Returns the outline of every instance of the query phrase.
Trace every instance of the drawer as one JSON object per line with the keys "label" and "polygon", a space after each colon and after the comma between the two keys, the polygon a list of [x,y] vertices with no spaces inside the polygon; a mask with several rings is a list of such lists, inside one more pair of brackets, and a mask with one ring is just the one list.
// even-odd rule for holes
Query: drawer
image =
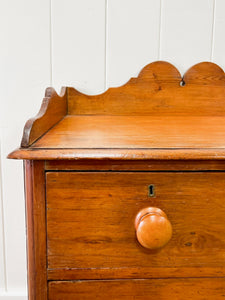
{"label": "drawer", "polygon": [[[47,227],[48,271],[48,280],[54,280],[116,278],[140,278],[225,276],[225,172],[46,172]],[[138,243],[134,226],[134,220],[139,211],[146,207],[157,207],[163,210],[172,224],[173,234],[171,239],[166,246],[159,250],[149,250],[143,247]],[[149,185],[154,186],[153,196],[149,194]]]}
{"label": "drawer", "polygon": [[224,299],[224,292],[225,280],[224,278],[202,279],[203,278],[195,279],[159,279],[137,280],[107,280],[99,281],[91,280],[93,281],[55,282],[49,282],[49,300],[59,300],[100,299],[98,300],[106,299],[110,300],[125,299],[129,300],[134,299],[153,299],[166,300],[170,299],[177,300],[183,299],[191,300],[189,299],[204,300],[215,300]]}

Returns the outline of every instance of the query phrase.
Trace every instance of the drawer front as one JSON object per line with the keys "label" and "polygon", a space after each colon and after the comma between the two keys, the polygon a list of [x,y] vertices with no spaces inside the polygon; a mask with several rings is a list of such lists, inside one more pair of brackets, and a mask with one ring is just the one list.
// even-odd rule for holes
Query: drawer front
{"label": "drawer front", "polygon": [[202,300],[215,300],[224,299],[225,285],[225,278],[214,279],[216,278],[210,279],[194,278],[196,279],[160,279],[138,280],[111,280],[99,281],[91,280],[93,281],[55,282],[49,282],[49,300],[59,300],[100,299],[98,300],[106,299],[110,300],[125,299],[129,300],[134,299],[153,299],[166,300],[170,299],[177,300],[183,299],[191,300],[189,299]]}
{"label": "drawer front", "polygon": [[[220,172],[99,172],[46,172],[47,218],[48,278],[52,280],[59,279],[125,278],[144,278],[168,276],[176,277],[217,276],[225,276],[225,173]],[[149,250],[143,247],[138,243],[134,226],[135,217],[141,209],[152,206],[160,208],[165,212],[172,225],[173,231],[172,238],[166,246],[159,250]],[[154,195],[149,196],[149,185],[154,185]]]}

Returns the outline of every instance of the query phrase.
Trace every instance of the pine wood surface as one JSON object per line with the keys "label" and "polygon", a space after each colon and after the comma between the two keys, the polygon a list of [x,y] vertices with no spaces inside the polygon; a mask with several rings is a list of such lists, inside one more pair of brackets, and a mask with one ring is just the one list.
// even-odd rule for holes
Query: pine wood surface
{"label": "pine wood surface", "polygon": [[[225,237],[224,233],[225,197],[225,139],[225,75],[223,70],[215,64],[207,62],[200,63],[190,68],[183,77],[173,65],[161,61],[148,64],[136,78],[132,78],[123,86],[109,89],[101,95],[91,96],[85,95],[70,87],[64,88],[59,96],[53,88],[47,88],[39,114],[26,123],[20,148],[9,154],[8,158],[25,159],[26,204],[27,218],[29,300],[88,299],[152,299],[152,295],[158,299],[224,299],[225,263],[224,259]],[[141,210],[150,207],[156,207],[164,211],[173,229],[172,238],[161,249],[149,250],[141,246],[136,237],[134,222],[137,215]],[[155,185],[155,195],[149,198],[148,187],[151,183]]]}
{"label": "pine wood surface", "polygon": [[182,279],[178,280],[174,279],[135,280],[119,280],[99,281],[95,281],[53,282],[55,281],[49,283],[49,300],[87,300],[94,299],[98,300],[107,299],[112,300],[123,299],[128,300],[133,299],[148,300],[152,299],[167,300],[188,300],[192,299],[197,300],[220,300],[224,299],[224,292],[225,280],[224,278],[202,279],[191,278],[189,279]]}
{"label": "pine wood surface", "polygon": [[67,112],[67,105],[66,88],[62,88],[60,96],[57,94],[53,88],[47,88],[45,92],[45,96],[42,103],[39,113],[33,118],[29,119],[25,125],[24,130],[23,137],[21,143],[21,148],[29,147],[36,140],[40,137],[65,116]]}
{"label": "pine wood surface", "polygon": [[225,160],[161,160],[94,160],[50,160],[45,162],[45,170],[48,171],[54,170],[63,171],[72,171],[70,170],[84,171],[88,170],[89,171],[169,171],[181,171],[179,170],[188,171],[200,171],[225,170]]}
{"label": "pine wood surface", "polygon": [[[208,276],[225,275],[224,249],[225,245],[225,237],[224,233],[225,223],[224,215],[225,211],[225,190],[225,172],[167,172],[151,173],[133,172],[48,172],[46,176],[48,259],[49,279],[77,279],[104,278],[111,276],[118,278],[142,278],[143,274],[148,277],[168,277],[172,276],[181,277],[191,276],[187,268],[192,268],[192,276]],[[158,207],[165,212],[173,228],[172,238],[166,246],[159,251],[151,251],[144,248],[137,242],[134,221],[140,210],[148,206]],[[155,197],[148,197],[148,187],[151,183],[155,185]]]}
{"label": "pine wood surface", "polygon": [[22,149],[10,154],[11,158],[33,159],[37,157],[40,159],[88,159],[92,158],[101,159],[160,159],[200,159],[225,159],[225,117],[170,117],[122,116],[67,116],[59,123],[36,142],[32,146],[31,150],[24,150]]}
{"label": "pine wood surface", "polygon": [[[158,61],[150,64],[142,69],[137,78],[131,78],[124,86],[113,88],[109,88],[104,94],[93,96],[88,96],[83,94],[72,88],[68,88],[68,114],[75,115],[99,115],[146,115],[150,116],[154,115],[171,116],[211,116],[225,115],[224,97],[225,91],[225,76],[224,72],[218,65],[208,62],[203,62],[195,65],[188,70],[182,78],[178,70],[172,64],[162,61]],[[185,83],[184,87],[180,83]]]}
{"label": "pine wood surface", "polygon": [[103,148],[110,149],[146,149],[150,148],[165,149],[170,149],[179,148],[184,149],[189,148],[193,149],[200,148],[225,148],[225,117],[175,117],[171,117],[121,116],[67,116],[43,137],[33,144],[32,148],[61,149],[99,149]]}
{"label": "pine wood surface", "polygon": [[13,159],[36,160],[36,159],[43,160],[55,160],[62,161],[69,160],[70,162],[73,160],[83,160],[102,161],[107,160],[115,161],[120,160],[127,161],[125,160],[134,161],[158,160],[167,161],[190,160],[199,161],[203,160],[204,161],[211,160],[219,161],[223,164],[222,162],[225,158],[225,149],[214,148],[208,149],[203,148],[199,149],[179,149],[181,148],[173,149],[104,149],[59,149],[37,149],[29,148],[27,149],[18,149],[9,154],[7,158]]}
{"label": "pine wood surface", "polygon": [[[92,158],[101,159],[152,159],[174,159],[194,158],[199,159],[225,159],[224,139],[225,127],[225,99],[225,76],[223,70],[215,64],[207,62],[200,63],[190,68],[182,78],[178,70],[172,65],[166,62],[158,61],[148,65],[142,70],[137,78],[133,78],[121,87],[111,88],[101,95],[91,96],[85,95],[69,87],[63,88],[60,97],[52,88],[48,88],[39,114],[25,125],[21,148],[10,154],[8,158],[31,159],[88,159]],[[163,150],[171,151],[178,150],[174,154]]]}
{"label": "pine wood surface", "polygon": [[28,269],[28,284],[29,300],[42,300],[47,299],[47,264],[46,257],[47,253],[46,248],[46,230],[45,207],[45,187],[44,166],[44,162],[40,161],[25,161],[25,174],[26,208],[26,218],[27,240]]}

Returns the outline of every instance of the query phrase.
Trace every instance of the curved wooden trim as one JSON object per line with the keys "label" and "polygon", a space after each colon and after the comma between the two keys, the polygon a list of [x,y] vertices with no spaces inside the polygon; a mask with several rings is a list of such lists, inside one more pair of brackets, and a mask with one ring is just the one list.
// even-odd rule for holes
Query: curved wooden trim
{"label": "curved wooden trim", "polygon": [[[168,82],[171,81],[177,81],[179,84],[182,79],[182,77],[178,69],[172,64],[166,61],[157,61],[150,63],[143,67],[138,74],[137,77],[131,77],[128,81],[123,84],[119,86],[114,87],[110,87],[105,91],[101,93],[96,95],[92,95],[84,94],[74,87],[68,87],[70,91],[71,92],[76,93],[76,94],[81,96],[83,95],[93,99],[97,97],[105,96],[111,91],[115,91],[116,89],[125,88],[142,81],[142,80],[146,79],[150,81],[157,81],[157,79]],[[159,74],[160,76],[161,77],[157,78]]]}
{"label": "curved wooden trim", "polygon": [[8,158],[15,159],[24,159],[31,160],[35,159],[42,160],[225,160],[225,148],[209,149],[78,149],[54,149],[33,148],[29,149],[18,149],[8,155]]}
{"label": "curved wooden trim", "polygon": [[40,109],[37,115],[33,118],[29,119],[26,123],[24,128],[22,140],[21,145],[22,148],[28,147],[40,137],[45,133],[65,116],[67,112],[67,87],[62,87],[60,95],[57,94],[55,90],[51,87],[46,89],[44,98]]}
{"label": "curved wooden trim", "polygon": [[[113,87],[101,94],[97,95],[86,95],[71,87],[68,88],[68,114],[85,115],[93,114],[108,115],[150,115],[157,114],[161,115],[182,114],[191,114],[197,111],[201,114],[206,115],[212,113],[216,114],[220,111],[225,114],[224,104],[225,84],[225,73],[219,66],[211,62],[202,62],[193,66],[182,76],[175,66],[165,61],[156,61],[145,66],[138,75],[138,77],[132,78],[126,83],[119,87]],[[219,110],[218,103],[222,104]]]}
{"label": "curved wooden trim", "polygon": [[[152,107],[155,106],[155,102],[153,98],[159,94],[164,89],[179,88],[182,80],[182,76],[175,66],[168,62],[164,61],[155,61],[142,68],[137,77],[132,77],[123,85],[116,87],[111,87],[101,94],[95,95],[88,95],[82,93],[73,87],[68,87],[68,114],[84,115],[89,114],[119,115],[123,114],[128,115],[144,113],[149,114],[149,111],[153,113]],[[122,104],[123,108],[121,109]],[[158,106],[158,99],[157,104]]]}
{"label": "curved wooden trim", "polygon": [[215,63],[211,62],[201,62],[194,65],[187,70],[182,77],[178,69],[172,64],[166,61],[156,61],[151,63],[150,63],[142,68],[137,77],[131,77],[128,81],[121,85],[116,87],[110,87],[102,93],[96,95],[92,95],[84,94],[74,87],[68,87],[70,92],[81,96],[83,95],[89,98],[94,100],[96,97],[100,97],[105,96],[110,92],[108,91],[113,91],[119,88],[124,88],[132,84],[147,78],[150,81],[157,81],[157,80],[169,82],[170,81],[176,81],[180,84],[183,80],[187,85],[187,83],[200,80],[207,85],[210,81],[212,82],[217,80],[224,85],[225,81],[225,72],[220,66]]}
{"label": "curved wooden trim", "polygon": [[222,68],[216,64],[211,62],[203,62],[196,64],[187,70],[183,77],[183,81],[187,84],[192,84],[213,85],[215,86],[220,85],[224,86],[225,84],[225,74]]}

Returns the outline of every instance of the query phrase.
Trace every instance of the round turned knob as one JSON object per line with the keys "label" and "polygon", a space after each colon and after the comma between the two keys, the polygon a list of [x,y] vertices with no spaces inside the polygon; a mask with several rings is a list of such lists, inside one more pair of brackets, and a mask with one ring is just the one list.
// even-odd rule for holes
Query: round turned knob
{"label": "round turned knob", "polygon": [[135,221],[135,226],[137,238],[140,244],[144,247],[150,249],[156,249],[160,248],[164,246],[168,243],[172,236],[172,228],[171,224],[166,215],[161,209],[154,207],[148,207],[141,210],[137,215]]}

